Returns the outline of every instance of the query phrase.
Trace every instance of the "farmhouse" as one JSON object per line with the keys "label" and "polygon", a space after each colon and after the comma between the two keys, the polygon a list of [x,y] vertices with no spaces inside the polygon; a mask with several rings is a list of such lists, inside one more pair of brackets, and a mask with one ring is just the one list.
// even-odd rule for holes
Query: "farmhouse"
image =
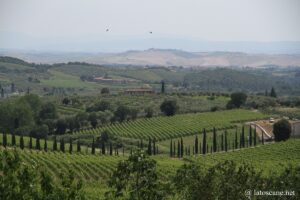
{"label": "farmhouse", "polygon": [[139,88],[135,89],[128,89],[124,91],[125,94],[136,95],[141,95],[150,94],[154,94],[154,90],[150,88]]}
{"label": "farmhouse", "polygon": [[290,121],[292,127],[292,131],[291,136],[294,137],[300,137],[300,120],[296,120],[298,121]]}

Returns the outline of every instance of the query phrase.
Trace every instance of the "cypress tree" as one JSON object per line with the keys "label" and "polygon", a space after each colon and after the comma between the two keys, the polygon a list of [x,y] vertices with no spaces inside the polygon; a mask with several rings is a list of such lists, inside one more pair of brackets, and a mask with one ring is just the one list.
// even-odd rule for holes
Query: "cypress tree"
{"label": "cypress tree", "polygon": [[143,139],[141,139],[141,143],[140,148],[143,149],[144,147],[143,143]]}
{"label": "cypress tree", "polygon": [[195,141],[195,145],[194,143],[195,149],[195,154],[198,154],[198,138],[196,134]]}
{"label": "cypress tree", "polygon": [[[103,140],[101,143],[102,154],[105,155],[106,154],[105,149],[105,142]],[[124,147],[123,148],[124,150]]]}
{"label": "cypress tree", "polygon": [[92,152],[91,152],[94,156],[95,152],[95,143],[94,138],[93,136],[92,147]]}
{"label": "cypress tree", "polygon": [[80,153],[81,151],[80,139],[78,137],[77,144],[77,152]]}
{"label": "cypress tree", "polygon": [[271,89],[270,96],[276,98],[277,96],[277,95],[274,88],[272,87]]}
{"label": "cypress tree", "polygon": [[32,149],[33,148],[32,141],[32,137],[30,135],[29,145],[29,149]]}
{"label": "cypress tree", "polygon": [[195,147],[193,145],[193,155],[195,155]]}
{"label": "cypress tree", "polygon": [[57,139],[55,135],[53,145],[53,151],[57,151]]}
{"label": "cypress tree", "polygon": [[36,149],[39,150],[40,150],[40,139],[38,137],[36,140]]}
{"label": "cypress tree", "polygon": [[125,149],[123,145],[122,149],[123,157],[125,153]]}
{"label": "cypress tree", "polygon": [[44,140],[44,151],[47,152],[48,151],[47,142],[47,137],[45,137]]}
{"label": "cypress tree", "polygon": [[188,147],[188,154],[190,157],[190,144]]}
{"label": "cypress tree", "polygon": [[202,149],[203,154],[206,154],[207,150],[206,137],[206,131],[207,130],[203,129],[203,142],[202,143],[203,147],[203,151]]}
{"label": "cypress tree", "polygon": [[221,137],[221,151],[224,151],[224,134],[222,134]]}
{"label": "cypress tree", "polygon": [[253,141],[255,147],[257,143],[257,136],[256,127],[255,125],[254,134],[254,138]]}
{"label": "cypress tree", "polygon": [[[113,149],[111,141],[110,143],[110,153],[111,157],[113,153]],[[131,155],[132,153],[132,148],[131,150]]]}
{"label": "cypress tree", "polygon": [[183,140],[181,136],[181,146],[180,144],[181,148],[179,149],[181,149],[180,153],[180,157],[183,157],[184,151],[184,149]]}
{"label": "cypress tree", "polygon": [[152,150],[151,143],[151,139],[149,137],[148,146],[148,155],[152,155]]}
{"label": "cypress tree", "polygon": [[20,147],[23,151],[24,147],[24,140],[23,135],[21,135],[20,140]]}
{"label": "cypress tree", "polygon": [[245,139],[244,126],[242,128],[241,143],[241,147],[244,148],[245,146]]}
{"label": "cypress tree", "polygon": [[177,146],[177,157],[180,158],[180,153],[181,151],[180,147],[180,143],[178,139]]}
{"label": "cypress tree", "polygon": [[251,148],[252,144],[252,130],[251,125],[250,123],[249,130],[249,145]]}
{"label": "cypress tree", "polygon": [[7,134],[5,133],[3,133],[3,145],[6,149],[7,143]]}
{"label": "cypress tree", "polygon": [[173,143],[171,138],[170,145],[170,157],[174,156],[173,155],[173,145],[172,147]]}
{"label": "cypress tree", "polygon": [[70,140],[69,143],[70,141],[69,148],[69,153],[72,154],[73,149],[72,138],[70,136]]}
{"label": "cypress tree", "polygon": [[228,149],[227,136],[227,132],[226,129],[224,135],[225,133],[225,151],[226,153]]}
{"label": "cypress tree", "polygon": [[238,140],[237,131],[237,127],[236,130],[235,135],[235,139],[234,148],[237,149],[238,147]]}
{"label": "cypress tree", "polygon": [[132,155],[133,151],[132,153],[132,148],[130,148],[130,155]]}
{"label": "cypress tree", "polygon": [[262,145],[264,145],[264,135],[262,131]]}
{"label": "cypress tree", "polygon": [[216,136],[217,138],[216,134],[216,130],[214,126],[213,131],[213,152],[216,152],[217,150],[217,141]]}
{"label": "cypress tree", "polygon": [[12,142],[11,140],[12,146],[16,146],[16,138],[14,132],[12,135]]}
{"label": "cypress tree", "polygon": [[199,153],[201,154],[202,152],[202,148],[201,143],[200,141]]}
{"label": "cypress tree", "polygon": [[173,155],[175,158],[176,154],[176,149],[175,140],[173,143]]}
{"label": "cypress tree", "polygon": [[65,152],[65,148],[64,139],[62,138],[60,142],[60,151]]}
{"label": "cypress tree", "polygon": [[155,137],[153,140],[153,155],[156,155],[156,150]]}
{"label": "cypress tree", "polygon": [[156,154],[159,154],[158,150],[158,146],[156,146]]}
{"label": "cypress tree", "polygon": [[161,93],[164,94],[165,92],[165,83],[162,79],[161,84]]}

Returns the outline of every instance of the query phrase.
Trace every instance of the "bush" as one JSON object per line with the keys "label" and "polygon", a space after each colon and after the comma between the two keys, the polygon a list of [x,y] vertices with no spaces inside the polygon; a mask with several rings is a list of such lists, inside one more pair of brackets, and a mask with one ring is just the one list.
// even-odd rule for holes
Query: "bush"
{"label": "bush", "polygon": [[161,104],[160,109],[166,116],[171,116],[175,115],[179,108],[177,105],[177,104],[176,100],[163,100],[165,101]]}
{"label": "bush", "polygon": [[284,119],[281,120],[277,122],[273,125],[273,132],[275,139],[275,141],[284,141],[290,138],[291,132],[291,125],[288,120]]}

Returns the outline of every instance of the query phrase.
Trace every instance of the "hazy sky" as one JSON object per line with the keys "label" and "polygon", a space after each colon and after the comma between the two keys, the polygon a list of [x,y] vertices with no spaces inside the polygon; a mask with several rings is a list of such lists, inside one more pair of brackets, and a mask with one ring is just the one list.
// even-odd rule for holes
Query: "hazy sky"
{"label": "hazy sky", "polygon": [[[9,39],[8,34],[19,34],[33,38],[41,38],[66,40],[79,39],[84,43],[84,38],[88,39],[95,38],[107,39],[118,38],[131,38],[135,37],[146,38],[164,37],[194,39],[217,41],[300,41],[300,0],[0,0],[0,38],[5,36],[7,45]],[[109,32],[104,31],[109,28]],[[154,34],[149,34],[150,30]]]}

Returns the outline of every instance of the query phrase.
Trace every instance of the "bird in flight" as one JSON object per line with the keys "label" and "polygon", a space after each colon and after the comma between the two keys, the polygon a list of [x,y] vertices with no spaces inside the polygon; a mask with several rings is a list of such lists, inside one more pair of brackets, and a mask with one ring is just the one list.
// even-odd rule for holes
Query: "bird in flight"
{"label": "bird in flight", "polygon": [[151,31],[148,33],[152,34],[154,32]]}
{"label": "bird in flight", "polygon": [[110,29],[106,29],[106,32],[110,31],[108,30]]}

